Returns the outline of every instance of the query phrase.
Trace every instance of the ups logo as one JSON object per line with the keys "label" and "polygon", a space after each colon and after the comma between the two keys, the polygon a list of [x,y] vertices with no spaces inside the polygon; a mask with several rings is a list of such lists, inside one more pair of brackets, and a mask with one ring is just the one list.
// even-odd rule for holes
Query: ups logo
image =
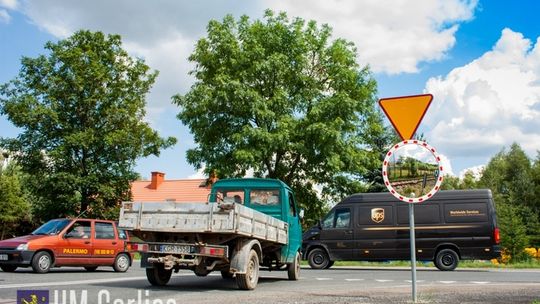
{"label": "ups logo", "polygon": [[372,209],[371,210],[371,217],[372,221],[376,223],[381,223],[383,220],[384,222],[385,214],[384,209],[382,208],[374,208]]}

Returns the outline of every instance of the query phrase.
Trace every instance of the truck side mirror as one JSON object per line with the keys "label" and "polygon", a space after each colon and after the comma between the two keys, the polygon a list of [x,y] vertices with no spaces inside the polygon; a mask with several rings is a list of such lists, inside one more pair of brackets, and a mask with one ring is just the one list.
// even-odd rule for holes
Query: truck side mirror
{"label": "truck side mirror", "polygon": [[303,209],[301,209],[299,213],[299,218],[302,219],[304,218],[305,213]]}

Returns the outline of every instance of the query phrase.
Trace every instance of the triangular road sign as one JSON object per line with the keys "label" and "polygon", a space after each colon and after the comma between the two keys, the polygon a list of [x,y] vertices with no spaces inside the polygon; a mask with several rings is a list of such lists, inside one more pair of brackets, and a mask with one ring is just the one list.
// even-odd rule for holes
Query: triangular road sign
{"label": "triangular road sign", "polygon": [[428,94],[420,95],[386,98],[384,98],[379,100],[379,104],[399,135],[403,140],[407,140],[412,139],[426,112],[430,105],[434,95]]}

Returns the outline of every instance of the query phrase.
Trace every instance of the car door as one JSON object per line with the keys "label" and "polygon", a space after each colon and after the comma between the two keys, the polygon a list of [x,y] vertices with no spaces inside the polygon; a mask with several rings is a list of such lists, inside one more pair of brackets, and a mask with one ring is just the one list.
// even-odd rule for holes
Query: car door
{"label": "car door", "polygon": [[93,254],[92,256],[96,265],[112,265],[115,257],[121,247],[120,241],[118,240],[114,226],[112,222],[99,221],[95,221],[94,227],[95,227]]}
{"label": "car door", "polygon": [[56,259],[55,264],[59,266],[66,265],[85,265],[92,256],[92,240],[91,236],[92,224],[90,220],[75,220],[61,237],[61,240],[56,251]]}
{"label": "car door", "polygon": [[321,226],[320,239],[328,248],[331,259],[336,260],[349,260],[353,258],[354,241],[353,236],[353,230],[351,220],[351,209],[348,207],[344,207],[340,208],[337,208],[328,214],[326,218],[322,221]]}

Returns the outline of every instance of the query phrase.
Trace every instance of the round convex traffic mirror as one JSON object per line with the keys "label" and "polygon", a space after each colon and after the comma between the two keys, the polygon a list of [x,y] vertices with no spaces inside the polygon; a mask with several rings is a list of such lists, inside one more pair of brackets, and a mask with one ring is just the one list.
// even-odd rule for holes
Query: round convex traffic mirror
{"label": "round convex traffic mirror", "polygon": [[406,140],[393,146],[387,154],[383,162],[383,178],[386,186],[392,195],[401,200],[410,203],[417,203],[422,202],[432,197],[440,188],[443,178],[443,167],[441,164],[441,159],[434,148],[422,141],[416,140]]}

